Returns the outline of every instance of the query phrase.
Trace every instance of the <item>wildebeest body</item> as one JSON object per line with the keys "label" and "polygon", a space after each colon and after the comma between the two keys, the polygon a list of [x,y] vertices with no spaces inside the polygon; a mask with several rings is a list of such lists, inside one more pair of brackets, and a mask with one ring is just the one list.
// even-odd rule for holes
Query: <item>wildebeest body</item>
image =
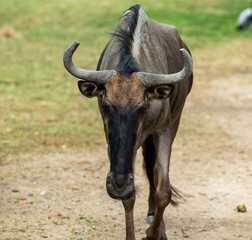
{"label": "wildebeest body", "polygon": [[84,80],[78,82],[79,89],[87,97],[98,97],[99,109],[103,118],[104,127],[108,148],[108,153],[110,161],[110,170],[107,177],[106,185],[108,194],[113,198],[121,199],[125,209],[126,227],[126,240],[135,240],[134,231],[133,210],[135,199],[134,174],[133,175],[134,161],[137,150],[141,147],[143,148],[144,164],[150,185],[148,217],[151,224],[146,233],[146,239],[166,239],[165,228],[163,217],[163,213],[166,207],[170,202],[175,203],[172,199],[172,192],[176,195],[176,190],[170,185],[169,176],[169,167],[171,151],[171,147],[177,131],[183,107],[187,96],[191,89],[193,80],[192,65],[192,60],[189,54],[190,52],[179,36],[175,27],[167,24],[162,24],[148,18],[140,6],[136,5],[128,10],[122,17],[119,25],[100,57],[96,71],[89,71],[79,68],[72,63],[72,55],[80,43],[74,42],[64,53],[64,63],[67,70],[75,76]]}

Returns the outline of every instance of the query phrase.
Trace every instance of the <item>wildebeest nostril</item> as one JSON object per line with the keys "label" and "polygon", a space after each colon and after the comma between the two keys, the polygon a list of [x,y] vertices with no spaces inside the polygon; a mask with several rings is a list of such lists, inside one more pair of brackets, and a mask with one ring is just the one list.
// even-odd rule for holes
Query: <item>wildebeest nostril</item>
{"label": "wildebeest nostril", "polygon": [[132,181],[130,182],[134,181],[134,179],[132,175],[129,177],[129,181]]}
{"label": "wildebeest nostril", "polygon": [[113,177],[113,173],[111,172],[110,171],[107,175],[107,181],[112,181]]}
{"label": "wildebeest nostril", "polygon": [[130,185],[133,185],[134,179],[132,174],[118,174],[113,172],[109,172],[107,176],[106,183],[108,188],[109,187],[115,186],[114,187],[116,191],[121,191],[126,188]]}

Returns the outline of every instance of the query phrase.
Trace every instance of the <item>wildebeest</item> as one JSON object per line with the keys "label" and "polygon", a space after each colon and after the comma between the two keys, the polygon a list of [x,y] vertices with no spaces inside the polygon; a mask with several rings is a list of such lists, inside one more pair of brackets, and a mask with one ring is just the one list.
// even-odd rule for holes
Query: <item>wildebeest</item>
{"label": "wildebeest", "polygon": [[122,17],[119,24],[100,57],[96,71],[89,71],[78,67],[72,63],[72,56],[80,42],[75,42],[65,51],[63,59],[66,69],[74,76],[81,79],[78,83],[79,90],[87,97],[97,97],[100,112],[103,119],[105,133],[108,146],[108,154],[110,162],[110,170],[107,176],[106,185],[108,194],[113,198],[122,200],[125,209],[126,229],[126,240],[135,240],[134,230],[133,213],[135,198],[134,175],[134,160],[138,149],[142,146],[145,167],[149,183],[149,199],[148,220],[152,222],[146,232],[146,239],[167,239],[163,217],[163,212],[169,203],[175,203],[171,196],[176,192],[170,184],[169,177],[169,166],[172,144],[179,126],[181,114],[186,98],[192,87],[193,75],[192,71],[193,65],[190,51],[181,39],[175,27],[170,25],[159,23],[147,17],[139,4],[127,10]]}

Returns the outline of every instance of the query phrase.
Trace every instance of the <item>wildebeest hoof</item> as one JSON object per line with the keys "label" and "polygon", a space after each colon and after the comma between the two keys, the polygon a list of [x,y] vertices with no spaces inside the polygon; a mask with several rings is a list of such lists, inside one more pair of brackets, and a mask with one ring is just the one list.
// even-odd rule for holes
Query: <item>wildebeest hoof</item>
{"label": "wildebeest hoof", "polygon": [[168,240],[167,237],[164,237],[162,236],[158,239],[161,240]]}
{"label": "wildebeest hoof", "polygon": [[[162,236],[157,240],[168,240],[167,237],[162,237]],[[145,237],[143,238],[141,239],[143,240],[149,240],[149,238]]]}
{"label": "wildebeest hoof", "polygon": [[147,221],[149,225],[150,225],[153,219],[153,215],[148,215],[147,217]]}

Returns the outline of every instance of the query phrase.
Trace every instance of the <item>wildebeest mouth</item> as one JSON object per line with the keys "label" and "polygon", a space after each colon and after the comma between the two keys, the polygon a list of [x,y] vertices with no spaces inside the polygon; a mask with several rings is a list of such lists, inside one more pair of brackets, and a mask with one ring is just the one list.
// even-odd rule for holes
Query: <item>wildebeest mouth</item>
{"label": "wildebeest mouth", "polygon": [[115,195],[107,190],[108,195],[112,198],[114,199],[121,200],[127,200],[131,199],[135,197],[135,191],[131,192],[130,191],[127,195],[123,195],[121,196]]}

